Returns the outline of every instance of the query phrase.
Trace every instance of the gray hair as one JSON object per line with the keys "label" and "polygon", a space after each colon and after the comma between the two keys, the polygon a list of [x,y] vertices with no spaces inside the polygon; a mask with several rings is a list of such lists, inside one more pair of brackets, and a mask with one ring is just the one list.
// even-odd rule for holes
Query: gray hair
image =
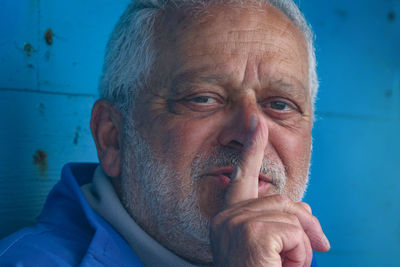
{"label": "gray hair", "polygon": [[156,38],[155,25],[157,18],[168,9],[178,9],[182,6],[191,7],[194,9],[204,8],[214,3],[234,4],[253,3],[260,5],[270,4],[283,12],[298,28],[302,33],[306,41],[308,52],[309,82],[309,87],[312,105],[314,105],[319,84],[316,69],[316,61],[313,42],[313,33],[300,10],[292,0],[133,0],[122,15],[112,33],[107,46],[103,70],[99,87],[100,97],[107,99],[117,107],[123,115],[127,115],[136,104],[140,91],[144,89],[149,81],[151,71],[153,70],[159,51],[156,51],[154,40]]}

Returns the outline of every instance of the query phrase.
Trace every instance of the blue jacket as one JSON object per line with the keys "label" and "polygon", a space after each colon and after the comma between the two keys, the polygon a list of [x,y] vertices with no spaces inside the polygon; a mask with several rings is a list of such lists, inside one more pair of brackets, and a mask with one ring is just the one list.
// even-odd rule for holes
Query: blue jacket
{"label": "blue jacket", "polygon": [[86,164],[72,163],[63,167],[61,180],[55,186],[50,193],[45,204],[38,223],[34,226],[25,228],[9,236],[0,242],[0,266],[143,266],[130,247],[118,233],[103,219],[92,210],[79,187],[90,182],[97,164]]}
{"label": "blue jacket", "polygon": [[[91,181],[95,170],[98,164],[71,163],[64,166],[61,179],[55,186],[50,193],[45,204],[39,220],[34,226],[25,228],[11,235],[0,241],[0,266],[104,266],[143,266],[138,258],[126,242],[105,220],[92,210],[79,187]],[[317,266],[313,260],[313,267]]]}

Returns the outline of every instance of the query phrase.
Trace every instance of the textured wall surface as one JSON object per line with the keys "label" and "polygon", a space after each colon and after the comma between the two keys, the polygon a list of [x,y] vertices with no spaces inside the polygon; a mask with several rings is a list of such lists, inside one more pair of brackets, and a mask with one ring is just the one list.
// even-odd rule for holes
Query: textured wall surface
{"label": "textured wall surface", "polygon": [[400,176],[399,172],[400,160],[400,0],[351,1],[339,0],[335,1],[301,0],[300,4],[315,31],[321,85],[317,110],[317,119],[314,131],[314,148],[311,186],[306,199],[312,206],[331,241],[332,249],[329,253],[316,255],[321,266],[398,266],[398,254],[400,250]]}
{"label": "textured wall surface", "polygon": [[4,236],[25,225],[33,223],[38,216],[48,192],[59,179],[60,171],[65,162],[78,161],[97,161],[96,151],[90,134],[89,123],[91,108],[97,97],[97,84],[102,65],[105,44],[112,29],[121,12],[129,1],[97,0],[84,1],[76,0],[65,1],[23,0],[16,1],[8,0],[0,0],[0,180],[0,236]]}
{"label": "textured wall surface", "polygon": [[[317,118],[314,131],[314,147],[311,183],[306,197],[331,241],[332,249],[329,253],[316,255],[321,266],[397,266],[397,254],[400,250],[400,0],[344,1],[297,0],[317,35],[316,44],[321,84],[317,109]],[[0,234],[0,238],[23,226],[33,223],[39,214],[47,193],[58,180],[62,164],[71,161],[97,161],[96,153],[89,129],[90,109],[96,98],[97,83],[101,68],[105,43],[116,20],[129,0],[72,0],[68,1],[30,0],[0,0]]]}

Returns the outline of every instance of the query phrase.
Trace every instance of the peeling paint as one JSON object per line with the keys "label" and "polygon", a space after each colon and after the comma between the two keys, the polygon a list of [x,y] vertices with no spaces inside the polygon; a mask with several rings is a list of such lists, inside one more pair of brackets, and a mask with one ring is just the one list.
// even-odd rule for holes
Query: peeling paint
{"label": "peeling paint", "polygon": [[34,51],[35,53],[35,51],[30,43],[25,43],[24,48],[24,50],[28,56],[31,56]]}
{"label": "peeling paint", "polygon": [[50,28],[46,30],[44,37],[45,41],[46,41],[47,45],[52,45],[53,43],[53,33],[51,29]]}
{"label": "peeling paint", "polygon": [[33,156],[33,164],[37,166],[38,170],[41,175],[45,175],[48,169],[47,153],[44,151],[40,149],[38,149]]}

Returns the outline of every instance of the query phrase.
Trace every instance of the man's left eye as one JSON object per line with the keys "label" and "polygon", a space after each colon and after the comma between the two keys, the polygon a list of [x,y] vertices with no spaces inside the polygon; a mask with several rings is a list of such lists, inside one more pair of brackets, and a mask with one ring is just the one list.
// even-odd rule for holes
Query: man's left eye
{"label": "man's left eye", "polygon": [[284,111],[288,110],[292,108],[292,106],[282,101],[272,101],[268,103],[268,106],[273,109],[275,110]]}

